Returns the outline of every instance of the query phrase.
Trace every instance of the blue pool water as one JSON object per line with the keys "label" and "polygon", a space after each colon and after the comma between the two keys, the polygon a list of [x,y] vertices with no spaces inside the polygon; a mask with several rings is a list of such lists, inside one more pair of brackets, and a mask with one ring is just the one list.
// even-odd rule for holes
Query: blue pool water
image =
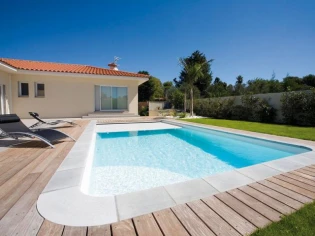
{"label": "blue pool water", "polygon": [[97,133],[95,145],[94,156],[89,181],[89,194],[99,196],[111,194],[119,194],[161,186],[196,178],[204,177],[213,174],[277,159],[309,151],[305,148],[232,134],[212,130],[197,128],[181,128],[179,129],[122,132],[104,133]]}

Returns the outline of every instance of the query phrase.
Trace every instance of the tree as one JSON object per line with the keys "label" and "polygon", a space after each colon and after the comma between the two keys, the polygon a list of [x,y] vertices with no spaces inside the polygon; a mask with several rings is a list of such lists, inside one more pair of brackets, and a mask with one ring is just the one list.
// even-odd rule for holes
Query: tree
{"label": "tree", "polygon": [[207,90],[209,97],[219,97],[231,95],[227,90],[227,83],[220,81],[222,80],[218,77],[216,77],[213,83],[214,84],[211,84]]}
{"label": "tree", "polygon": [[243,82],[243,77],[240,75],[236,77],[235,90],[235,95],[239,95],[243,94],[244,90],[245,85],[244,87]]}
{"label": "tree", "polygon": [[192,63],[188,60],[185,58],[181,58],[180,57],[179,62],[182,67],[182,73],[185,74],[185,81],[184,79],[185,85],[186,83],[189,88],[190,92],[190,116],[193,116],[193,98],[194,94],[193,92],[195,83],[199,80],[198,79],[204,76],[203,71],[203,67],[207,65],[211,62],[207,61],[202,63],[196,63],[198,62]]}
{"label": "tree", "polygon": [[[145,81],[147,82],[141,84],[140,86],[139,84],[138,91],[138,100],[139,102],[148,101],[150,98],[150,85],[148,81]],[[149,72],[145,71],[140,71],[137,73],[142,74],[149,75]]]}
{"label": "tree", "polygon": [[149,100],[152,101],[162,99],[160,98],[164,99],[164,92],[163,87],[161,82],[158,78],[151,76],[149,79],[149,87],[150,95]]}
{"label": "tree", "polygon": [[[185,64],[193,66],[193,65],[198,64],[202,65],[201,72],[202,72],[202,76],[198,77],[194,83],[194,84],[199,90],[202,96],[206,95],[206,90],[210,85],[212,80],[211,63],[214,60],[207,60],[206,56],[204,54],[197,50],[191,54],[191,56],[184,58],[180,59],[185,62]],[[187,77],[187,73],[183,67],[180,73],[179,80],[175,79],[173,80],[176,87],[180,87],[182,83],[187,82],[185,81],[190,80]]]}
{"label": "tree", "polygon": [[243,78],[240,74],[239,76],[237,76],[236,80],[236,84],[242,84],[243,82]]}
{"label": "tree", "polygon": [[189,85],[186,83],[182,83],[179,89],[180,89],[180,90],[183,94],[184,95],[183,98],[184,96],[183,103],[184,103],[183,106],[184,111],[186,114],[187,108],[187,94],[189,91]]}
{"label": "tree", "polygon": [[216,77],[214,81],[214,84],[219,84],[221,81],[219,77]]}
{"label": "tree", "polygon": [[171,81],[167,81],[163,83],[164,95],[164,96],[167,100],[168,94],[169,89],[173,87],[173,82]]}
{"label": "tree", "polygon": [[[147,81],[139,86],[138,89],[138,101],[146,101],[159,99],[164,98],[164,90],[161,82],[158,78],[151,76],[150,76],[148,81]],[[146,71],[141,71],[137,72],[140,74],[144,74],[148,75],[150,74]]]}
{"label": "tree", "polygon": [[184,95],[182,91],[180,89],[173,86],[168,91],[168,99],[171,103],[174,108],[178,109],[182,109],[184,104]]}
{"label": "tree", "polygon": [[283,87],[284,91],[293,91],[302,90],[304,86],[303,87],[302,79],[296,76],[286,76],[283,80]]}
{"label": "tree", "polygon": [[149,72],[147,71],[139,71],[138,74],[142,74],[149,75]]}
{"label": "tree", "polygon": [[308,75],[303,77],[302,80],[303,84],[313,87],[315,87],[315,75],[311,74]]}

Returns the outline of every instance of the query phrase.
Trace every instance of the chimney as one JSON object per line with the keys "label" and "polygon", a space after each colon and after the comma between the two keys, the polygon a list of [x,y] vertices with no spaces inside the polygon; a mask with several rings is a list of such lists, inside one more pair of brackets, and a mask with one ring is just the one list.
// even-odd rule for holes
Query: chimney
{"label": "chimney", "polygon": [[111,62],[113,63],[108,64],[110,70],[114,70],[118,71],[118,68],[116,63],[115,62]]}

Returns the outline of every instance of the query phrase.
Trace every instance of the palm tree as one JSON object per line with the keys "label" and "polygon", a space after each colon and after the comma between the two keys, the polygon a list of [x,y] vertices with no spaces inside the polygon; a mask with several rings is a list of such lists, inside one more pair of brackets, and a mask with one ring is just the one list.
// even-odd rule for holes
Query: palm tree
{"label": "palm tree", "polygon": [[180,86],[179,88],[184,94],[184,105],[183,103],[184,107],[183,105],[184,109],[184,113],[186,114],[187,106],[186,108],[187,101],[186,103],[187,99],[187,92],[189,91],[189,87],[187,83],[183,82]]}
{"label": "palm tree", "polygon": [[203,71],[202,73],[203,66],[212,61],[207,61],[203,63],[200,63],[188,64],[185,58],[180,58],[179,61],[179,63],[182,67],[186,75],[185,80],[185,86],[189,86],[188,87],[190,91],[190,115],[192,118],[193,114],[193,90],[195,82],[201,77],[203,76]]}

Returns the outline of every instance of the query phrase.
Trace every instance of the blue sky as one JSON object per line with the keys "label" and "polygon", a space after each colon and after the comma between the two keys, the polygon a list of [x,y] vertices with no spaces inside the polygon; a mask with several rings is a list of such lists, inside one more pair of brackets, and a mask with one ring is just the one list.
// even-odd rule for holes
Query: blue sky
{"label": "blue sky", "polygon": [[232,0],[228,1],[198,0],[155,0],[75,1],[31,1],[1,0],[1,19],[0,57],[84,64],[105,67],[112,61],[114,56],[118,56],[122,58],[119,63],[121,70],[132,71],[146,70],[163,81],[171,80],[179,75],[178,57],[189,56],[195,49],[205,53],[208,59],[214,59],[212,69],[214,77],[218,76],[224,81],[234,84],[236,76],[241,74],[245,81],[259,77],[269,79],[275,70],[277,80],[281,79],[287,74],[301,76],[315,72],[315,1],[311,0]]}

